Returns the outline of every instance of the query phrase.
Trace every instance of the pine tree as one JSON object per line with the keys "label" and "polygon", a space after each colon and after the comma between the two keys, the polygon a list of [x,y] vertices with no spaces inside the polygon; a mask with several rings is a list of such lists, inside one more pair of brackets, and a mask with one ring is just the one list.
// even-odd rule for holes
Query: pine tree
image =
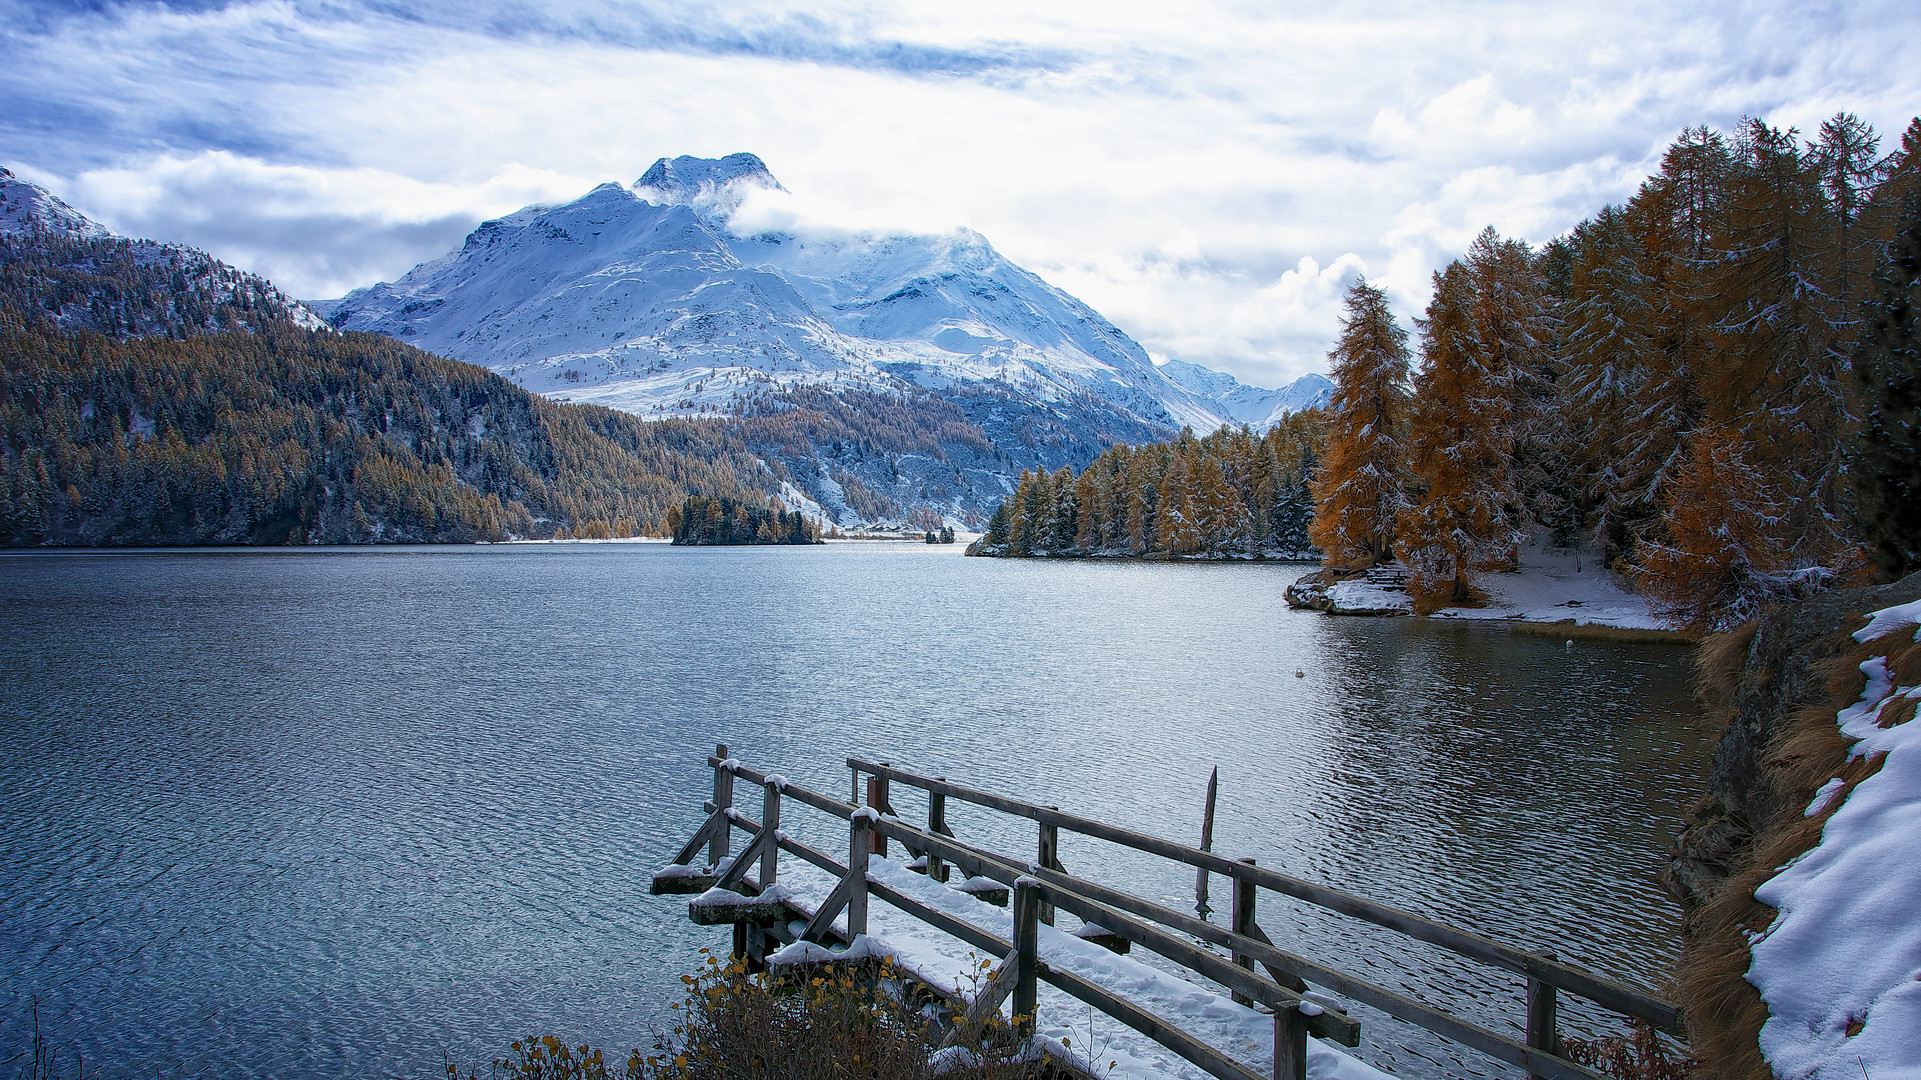
{"label": "pine tree", "polygon": [[1846,399],[1844,342],[1852,339],[1847,317],[1837,312],[1829,246],[1838,233],[1812,155],[1803,155],[1794,130],[1780,131],[1753,119],[1743,129],[1717,286],[1728,304],[1719,328],[1722,363],[1705,389],[1708,419],[1750,439],[1746,459],[1773,476],[1775,488],[1789,500],[1783,530],[1793,541],[1802,564],[1811,568],[1845,556],[1842,457],[1854,421]]}
{"label": "pine tree", "polygon": [[1564,399],[1575,452],[1576,490],[1586,519],[1608,565],[1631,550],[1634,540],[1658,513],[1649,473],[1652,461],[1621,453],[1634,442],[1636,423],[1642,419],[1643,386],[1657,366],[1651,282],[1641,266],[1641,253],[1624,210],[1608,207],[1576,230],[1574,263],[1565,321],[1564,361],[1567,369]]}
{"label": "pine tree", "polygon": [[1409,405],[1407,333],[1394,320],[1384,292],[1362,279],[1349,288],[1339,341],[1329,357],[1335,389],[1330,403],[1326,447],[1315,486],[1316,508],[1311,535],[1327,566],[1358,569],[1392,560],[1396,517],[1408,505],[1403,489],[1406,472],[1404,433]]}
{"label": "pine tree", "polygon": [[1482,354],[1482,365],[1498,379],[1508,398],[1506,439],[1515,486],[1534,521],[1554,530],[1559,540],[1572,540],[1574,506],[1567,484],[1567,437],[1557,401],[1558,360],[1552,346],[1556,332],[1545,280],[1532,252],[1523,241],[1502,238],[1489,226],[1471,244],[1464,258],[1474,285],[1473,332]]}
{"label": "pine tree", "polygon": [[1503,380],[1484,366],[1484,354],[1474,334],[1474,287],[1469,269],[1458,260],[1434,277],[1434,297],[1421,324],[1424,362],[1415,382],[1413,417],[1409,432],[1410,468],[1420,496],[1398,519],[1403,559],[1410,567],[1409,591],[1421,605],[1468,602],[1473,596],[1471,572],[1513,567],[1521,537],[1515,523],[1522,518],[1518,493],[1514,490],[1505,440],[1509,414]]}
{"label": "pine tree", "polygon": [[1905,192],[1902,227],[1887,247],[1873,278],[1874,291],[1864,306],[1863,333],[1853,357],[1853,373],[1867,409],[1856,442],[1852,478],[1861,530],[1882,580],[1889,582],[1921,568],[1921,186]]}

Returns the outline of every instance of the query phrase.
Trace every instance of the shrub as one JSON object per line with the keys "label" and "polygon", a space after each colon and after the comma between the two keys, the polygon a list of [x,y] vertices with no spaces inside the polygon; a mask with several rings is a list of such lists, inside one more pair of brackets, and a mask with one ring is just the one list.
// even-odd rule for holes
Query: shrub
{"label": "shrub", "polygon": [[[656,1036],[651,1055],[634,1049],[625,1064],[623,1080],[849,1080],[1034,1080],[1048,1067],[1041,1061],[1029,1061],[1006,1023],[997,1019],[958,1049],[937,1053],[933,1003],[885,959],[749,973],[740,961],[724,962],[710,954],[700,973],[684,977],[688,996],[671,1007],[680,1015],[672,1030]],[[509,1080],[618,1080],[600,1052],[588,1045],[573,1047],[550,1035],[513,1042],[511,1057],[494,1061],[494,1075]],[[449,1066],[449,1080],[459,1080],[456,1068]]]}

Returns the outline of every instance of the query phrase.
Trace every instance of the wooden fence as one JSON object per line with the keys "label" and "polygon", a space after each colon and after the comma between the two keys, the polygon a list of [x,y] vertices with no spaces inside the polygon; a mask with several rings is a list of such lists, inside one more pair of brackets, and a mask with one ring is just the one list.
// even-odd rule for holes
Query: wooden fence
{"label": "wooden fence", "polygon": [[[1048,983],[1144,1034],[1221,1080],[1261,1080],[1258,1074],[1165,1018],[1071,972],[1050,967],[1037,953],[1038,927],[1064,910],[1088,924],[1081,933],[1121,952],[1136,944],[1226,988],[1236,1001],[1273,1011],[1275,1080],[1304,1080],[1308,1034],[1352,1047],[1359,1043],[1359,1023],[1313,996],[1309,983],[1374,1008],[1547,1080],[1601,1080],[1598,1074],[1562,1056],[1556,1021],[1559,994],[1573,994],[1677,1036],[1686,1037],[1679,1008],[1587,970],[1406,911],[1236,859],[1073,814],[857,758],[846,759],[854,784],[845,802],[738,763],[723,744],[709,760],[715,776],[705,822],[652,884],[655,894],[725,890],[740,894],[714,903],[714,893],[689,906],[695,922],[733,925],[735,954],[758,964],[772,946],[799,940],[825,942],[844,912],[848,939],[866,933],[871,895],[1001,961],[975,999],[949,1001],[955,1020],[950,1039],[1012,998],[1014,1014],[1032,1025],[1038,981]],[[1377,925],[1524,978],[1525,1038],[1515,1040],[1437,1007],[1277,947],[1256,921],[1259,892],[1264,889]],[[1229,878],[1234,886],[1229,926],[1221,927],[1141,897],[1067,873],[1058,859],[1058,836],[1064,829]],[[916,857],[914,868],[941,882],[957,867],[981,899],[1012,905],[1014,936],[1011,942],[896,890],[870,874],[868,860],[891,840]],[[960,841],[946,824],[949,798],[1037,823],[1036,858],[1027,862]],[[789,800],[848,823],[848,859],[844,864],[781,830],[783,802]],[[838,884],[815,910],[770,890],[777,884],[782,851],[833,875]],[[890,796],[894,784],[926,792],[929,807],[926,828],[912,826],[894,814]],[[761,787],[760,820],[749,819],[734,805],[737,780]],[[729,860],[734,829],[753,837],[742,852]],[[1226,958],[1196,941],[1226,949]],[[692,865],[705,847],[705,867]],[[982,890],[980,878],[1002,887]]]}

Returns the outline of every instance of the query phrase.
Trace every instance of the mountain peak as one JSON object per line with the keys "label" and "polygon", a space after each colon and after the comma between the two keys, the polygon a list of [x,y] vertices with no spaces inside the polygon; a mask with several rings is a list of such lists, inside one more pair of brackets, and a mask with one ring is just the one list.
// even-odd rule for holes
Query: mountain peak
{"label": "mountain peak", "polygon": [[39,186],[19,178],[8,169],[0,166],[0,234],[21,234],[42,231],[61,233],[84,239],[97,239],[112,236],[111,232]]}
{"label": "mountain peak", "polygon": [[[690,204],[698,202],[721,201],[714,197],[724,191],[743,187],[785,191],[760,158],[753,154],[742,152],[715,159],[684,156],[658,159],[636,182],[634,188],[636,193],[664,204]],[[737,193],[731,201],[738,201]]]}

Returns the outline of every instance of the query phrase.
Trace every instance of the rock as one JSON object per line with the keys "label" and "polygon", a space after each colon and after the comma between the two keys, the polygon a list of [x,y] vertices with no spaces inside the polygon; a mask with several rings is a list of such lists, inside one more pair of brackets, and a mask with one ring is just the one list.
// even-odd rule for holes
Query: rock
{"label": "rock", "polygon": [[1304,576],[1284,591],[1291,607],[1320,610],[1333,615],[1364,616],[1406,615],[1413,613],[1413,603],[1406,591],[1406,569],[1398,564],[1389,564],[1355,572],[1329,568]]}

